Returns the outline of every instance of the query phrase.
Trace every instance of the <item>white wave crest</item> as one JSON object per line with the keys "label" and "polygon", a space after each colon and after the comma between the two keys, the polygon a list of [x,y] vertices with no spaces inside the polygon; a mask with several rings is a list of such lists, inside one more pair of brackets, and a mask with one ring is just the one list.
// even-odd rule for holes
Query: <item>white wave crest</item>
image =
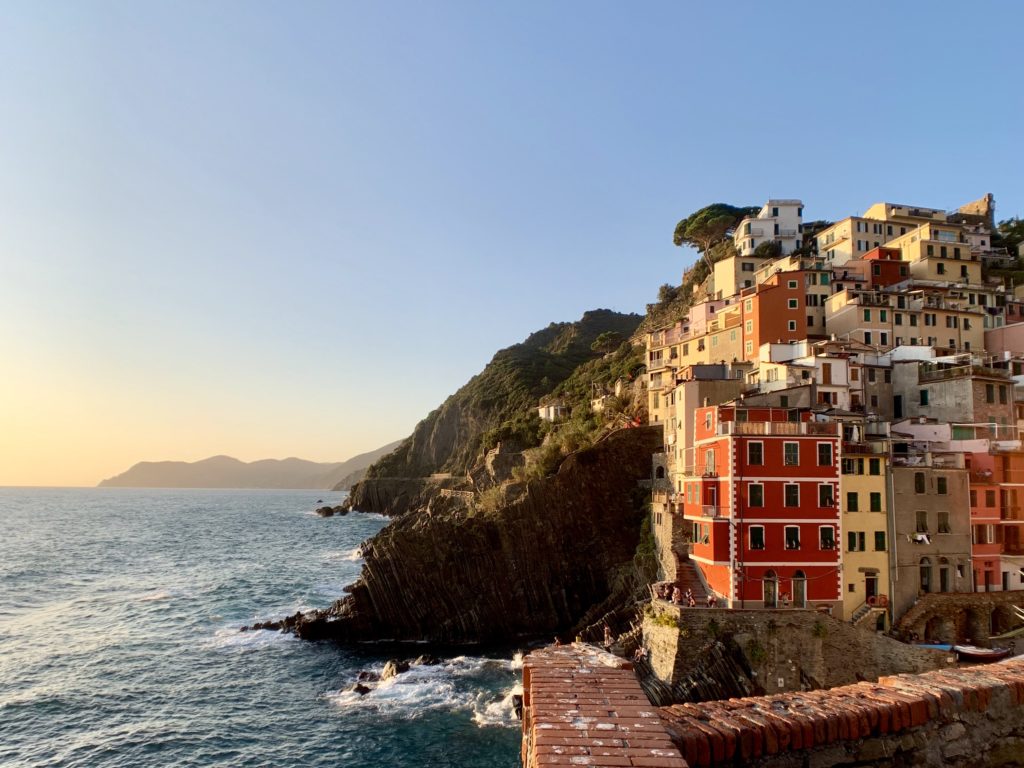
{"label": "white wave crest", "polygon": [[273,630],[251,630],[243,632],[238,628],[224,628],[216,631],[213,637],[207,642],[209,647],[228,650],[250,651],[294,642],[298,639],[290,633]]}
{"label": "white wave crest", "polygon": [[480,727],[494,726],[517,727],[519,722],[515,715],[513,696],[522,694],[522,688],[519,684],[506,691],[501,699],[496,700],[484,693],[479,694],[473,706],[473,721]]}
{"label": "white wave crest", "polygon": [[138,596],[136,600],[140,602],[160,601],[173,599],[176,595],[170,591],[164,590],[160,590]]}

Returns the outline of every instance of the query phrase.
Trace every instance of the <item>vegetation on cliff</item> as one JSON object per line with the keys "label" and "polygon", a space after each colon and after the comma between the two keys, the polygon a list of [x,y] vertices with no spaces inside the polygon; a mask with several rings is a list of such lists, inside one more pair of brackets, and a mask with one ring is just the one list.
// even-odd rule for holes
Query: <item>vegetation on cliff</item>
{"label": "vegetation on cliff", "polygon": [[513,435],[534,446],[542,436],[535,412],[540,397],[551,393],[583,364],[602,358],[605,345],[615,338],[629,338],[643,319],[637,314],[624,314],[601,309],[585,313],[579,321],[571,323],[553,323],[546,328],[530,335],[525,341],[497,352],[485,368],[416,426],[412,435],[401,443],[395,451],[376,462],[367,472],[368,478],[425,476],[437,472],[466,473],[478,458],[487,434],[492,441]]}

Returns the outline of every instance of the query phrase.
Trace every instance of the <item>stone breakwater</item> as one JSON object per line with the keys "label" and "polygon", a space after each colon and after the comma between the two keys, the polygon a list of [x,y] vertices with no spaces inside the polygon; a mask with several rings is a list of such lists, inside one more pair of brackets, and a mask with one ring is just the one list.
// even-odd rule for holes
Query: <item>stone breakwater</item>
{"label": "stone breakwater", "polygon": [[523,765],[527,768],[580,765],[664,768],[747,766],[762,768],[874,766],[1024,766],[1024,661],[1019,657],[1002,663],[884,678],[833,689],[652,708],[647,703],[628,663],[584,646],[549,647],[528,655],[524,662]]}

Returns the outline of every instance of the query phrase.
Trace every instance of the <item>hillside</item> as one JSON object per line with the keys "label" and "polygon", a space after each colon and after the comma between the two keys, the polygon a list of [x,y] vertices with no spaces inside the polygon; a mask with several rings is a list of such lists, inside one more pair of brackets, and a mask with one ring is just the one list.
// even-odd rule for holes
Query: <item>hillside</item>
{"label": "hillside", "polygon": [[532,334],[524,341],[497,352],[487,366],[416,426],[412,434],[391,454],[374,463],[367,472],[367,478],[400,477],[422,477],[437,472],[466,473],[479,455],[484,434],[522,416],[536,406],[541,397],[551,393],[581,365],[602,357],[603,353],[591,348],[601,334],[618,334],[622,339],[631,336],[642,320],[641,316],[600,309],[587,312],[576,322],[554,323]]}
{"label": "hillside", "polygon": [[397,447],[397,442],[354,457],[344,462],[330,463],[318,463],[295,458],[281,460],[269,459],[246,463],[228,456],[216,456],[195,462],[166,461],[158,462],[140,462],[125,472],[101,482],[99,487],[176,488],[241,488],[264,489],[343,489],[345,480],[355,477],[376,459]]}

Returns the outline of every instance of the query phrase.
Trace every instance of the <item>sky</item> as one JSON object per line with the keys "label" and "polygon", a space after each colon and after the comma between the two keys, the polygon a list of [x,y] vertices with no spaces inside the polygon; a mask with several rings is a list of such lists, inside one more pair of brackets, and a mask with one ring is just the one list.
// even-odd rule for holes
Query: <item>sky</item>
{"label": "sky", "polygon": [[807,218],[842,219],[880,200],[951,209],[992,191],[999,219],[1024,214],[1024,103],[1016,32],[1024,21],[1024,6],[1012,3],[565,3],[125,2],[0,3],[0,485],[93,485],[143,460],[194,460],[225,453],[247,461],[290,456],[334,462],[398,439],[487,363],[494,352],[555,321],[571,321],[592,307],[641,312],[663,283],[677,283],[695,253],[671,244],[676,221],[710,202],[760,205],[770,197],[799,197]]}

